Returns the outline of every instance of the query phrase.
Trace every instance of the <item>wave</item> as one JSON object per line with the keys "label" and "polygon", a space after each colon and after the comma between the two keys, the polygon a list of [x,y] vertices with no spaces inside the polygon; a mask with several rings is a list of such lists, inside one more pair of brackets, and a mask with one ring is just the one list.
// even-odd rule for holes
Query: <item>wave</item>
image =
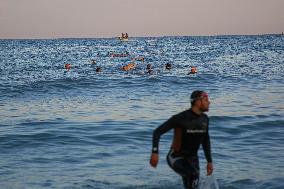
{"label": "wave", "polygon": [[254,180],[248,178],[248,179],[239,180],[228,183],[224,183],[220,188],[227,189],[240,189],[244,188],[251,189],[280,189],[284,187],[283,180],[283,178],[280,178],[266,179],[262,181],[258,181]]}
{"label": "wave", "polygon": [[[147,183],[147,181],[143,181],[142,183],[125,184],[117,182],[106,181],[102,181],[93,179],[88,179],[84,180],[79,180],[73,183],[62,183],[59,188],[82,189],[110,189],[108,188],[117,189],[155,189],[159,188],[164,189],[179,188],[183,188],[181,183],[165,181],[162,182],[158,181],[155,183]],[[269,180],[261,181],[252,180],[248,178],[249,179],[240,180],[227,183],[221,183],[220,189],[241,189],[245,188],[250,189],[282,189],[284,185],[283,184],[283,178],[277,178]],[[56,183],[51,179],[50,179],[45,182],[36,186],[39,187],[56,187]]]}

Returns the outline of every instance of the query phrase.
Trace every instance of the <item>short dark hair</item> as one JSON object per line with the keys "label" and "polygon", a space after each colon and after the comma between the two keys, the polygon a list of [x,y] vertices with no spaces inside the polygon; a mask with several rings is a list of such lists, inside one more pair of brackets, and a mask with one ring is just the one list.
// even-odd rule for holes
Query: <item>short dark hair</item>
{"label": "short dark hair", "polygon": [[195,104],[196,100],[197,100],[201,97],[203,93],[204,93],[206,92],[199,90],[195,90],[197,91],[193,91],[190,97],[191,106],[193,106]]}

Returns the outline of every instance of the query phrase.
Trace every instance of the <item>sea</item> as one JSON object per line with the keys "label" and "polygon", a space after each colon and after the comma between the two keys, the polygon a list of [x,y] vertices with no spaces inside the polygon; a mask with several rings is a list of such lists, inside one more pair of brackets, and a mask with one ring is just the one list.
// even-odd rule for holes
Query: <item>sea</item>
{"label": "sea", "polygon": [[[223,36],[200,36],[130,37],[128,42],[121,42],[117,38],[57,39],[0,39],[0,189],[179,189],[183,188],[181,177],[171,170],[167,164],[166,158],[174,133],[170,131],[161,136],[160,143],[159,163],[157,168],[152,168],[149,163],[152,145],[152,131],[175,114],[190,108],[190,93],[195,90],[207,91],[211,102],[208,114],[210,121],[209,128],[214,169],[213,174],[217,181],[220,189],[284,189],[284,35],[225,35]],[[200,182],[207,179],[204,153],[201,146],[199,151],[200,167]],[[136,67],[128,71],[120,70],[123,66],[135,61]],[[152,72],[146,70],[147,64],[152,64]],[[167,62],[173,65],[169,71],[165,67]],[[197,68],[197,74],[190,73],[192,67]],[[65,68],[66,63],[71,65],[70,69]],[[99,66],[101,71],[95,72]]]}

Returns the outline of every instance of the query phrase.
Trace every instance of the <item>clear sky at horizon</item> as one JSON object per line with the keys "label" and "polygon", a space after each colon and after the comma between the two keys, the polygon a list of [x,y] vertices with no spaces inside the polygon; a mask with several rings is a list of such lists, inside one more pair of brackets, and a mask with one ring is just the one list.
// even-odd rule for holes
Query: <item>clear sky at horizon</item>
{"label": "clear sky at horizon", "polygon": [[0,0],[0,39],[23,38],[67,38],[72,37],[77,38],[116,37],[126,32],[131,36],[174,36],[217,35],[239,35],[272,34],[284,32],[284,0]]}

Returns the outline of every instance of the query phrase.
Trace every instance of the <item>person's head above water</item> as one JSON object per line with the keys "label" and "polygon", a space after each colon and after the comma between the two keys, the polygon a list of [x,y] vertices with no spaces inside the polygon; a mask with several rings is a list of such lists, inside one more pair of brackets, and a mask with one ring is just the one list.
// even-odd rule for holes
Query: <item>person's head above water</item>
{"label": "person's head above water", "polygon": [[166,64],[165,66],[167,70],[170,70],[172,66],[170,63],[166,63]]}
{"label": "person's head above water", "polygon": [[102,70],[102,68],[101,67],[97,67],[96,70],[96,72],[101,72]]}
{"label": "person's head above water", "polygon": [[208,94],[206,92],[199,90],[195,90],[197,91],[193,91],[190,97],[191,105],[192,109],[196,110],[198,112],[204,112],[209,111],[209,105],[210,103]]}

